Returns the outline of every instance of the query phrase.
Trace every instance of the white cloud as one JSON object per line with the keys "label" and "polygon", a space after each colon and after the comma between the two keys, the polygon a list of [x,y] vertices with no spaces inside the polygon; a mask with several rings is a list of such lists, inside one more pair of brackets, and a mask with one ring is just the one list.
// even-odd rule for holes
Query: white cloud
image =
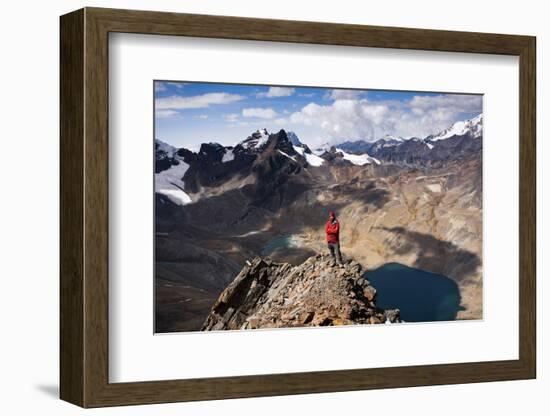
{"label": "white cloud", "polygon": [[188,85],[188,83],[182,82],[168,82],[165,84],[169,85],[174,86],[179,89],[183,89],[184,87],[184,86]]}
{"label": "white cloud", "polygon": [[177,88],[177,89],[181,89],[188,84],[183,82],[163,81],[155,81],[154,84],[155,88],[155,92],[164,92],[168,90],[168,86],[173,86]]}
{"label": "white cloud", "polygon": [[169,109],[180,109],[203,108],[209,107],[210,105],[221,104],[227,104],[243,100],[247,97],[238,94],[220,93],[207,93],[202,95],[192,96],[174,96],[159,98],[156,99],[156,108],[160,110]]}
{"label": "white cloud", "polygon": [[246,108],[242,110],[242,115],[245,117],[250,117],[266,119],[272,119],[276,117],[277,117],[277,113],[271,108]]}
{"label": "white cloud", "polygon": [[204,114],[200,114],[200,115],[195,116],[195,118],[204,119],[208,119],[208,115]]}
{"label": "white cloud", "polygon": [[155,92],[163,92],[167,90],[165,83],[161,82],[155,81],[154,86]]}
{"label": "white cloud", "polygon": [[480,95],[465,95],[445,94],[447,95],[429,96],[416,96],[411,99],[410,106],[413,109],[417,109],[426,111],[430,111],[436,109],[447,109],[454,111],[470,112],[480,110],[482,98]]}
{"label": "white cloud", "polygon": [[[446,95],[435,96],[415,96],[409,102],[395,101],[370,101],[366,99],[338,99],[328,105],[321,105],[313,102],[290,115],[289,122],[296,125],[303,126],[309,137],[322,137],[323,142],[337,143],[343,140],[354,140],[358,139],[375,140],[387,134],[399,135],[405,137],[417,136],[422,137],[438,132],[454,123],[464,113],[482,112],[482,97],[470,95]],[[313,145],[322,143],[309,143]]]}
{"label": "white cloud", "polygon": [[179,113],[177,111],[173,110],[156,110],[155,114],[157,118],[171,118],[177,116]]}
{"label": "white cloud", "polygon": [[227,114],[223,115],[223,117],[226,121],[230,122],[234,122],[238,120],[240,116],[239,114],[235,113],[229,113],[231,114]]}
{"label": "white cloud", "polygon": [[325,96],[326,99],[336,100],[345,99],[358,99],[361,95],[365,93],[364,91],[355,90],[337,89],[333,89],[329,91],[328,91],[326,95]]}
{"label": "white cloud", "polygon": [[294,88],[284,87],[270,87],[268,91],[266,92],[257,93],[256,96],[259,98],[265,97],[269,98],[278,97],[285,97],[293,95],[295,93],[295,89]]}

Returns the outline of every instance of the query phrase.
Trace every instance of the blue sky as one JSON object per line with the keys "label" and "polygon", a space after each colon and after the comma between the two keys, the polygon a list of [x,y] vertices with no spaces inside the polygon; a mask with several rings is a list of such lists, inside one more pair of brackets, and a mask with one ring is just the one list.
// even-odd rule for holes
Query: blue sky
{"label": "blue sky", "polygon": [[352,90],[325,88],[270,86],[213,83],[155,81],[155,137],[177,147],[185,147],[196,151],[202,142],[216,142],[226,145],[233,145],[249,136],[251,132],[265,128],[271,133],[282,129],[295,132],[302,141],[314,148],[326,143],[335,144],[348,140],[375,140],[387,134],[409,137],[423,137],[440,131],[455,122],[473,117],[482,112],[482,96],[478,95],[372,90]]}

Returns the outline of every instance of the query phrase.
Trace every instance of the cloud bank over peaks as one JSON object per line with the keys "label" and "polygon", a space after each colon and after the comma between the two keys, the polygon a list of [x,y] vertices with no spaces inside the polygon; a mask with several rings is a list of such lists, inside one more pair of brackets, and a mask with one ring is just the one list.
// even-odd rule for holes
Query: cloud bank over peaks
{"label": "cloud bank over peaks", "polygon": [[[408,101],[395,101],[387,100],[371,101],[367,99],[339,98],[326,105],[312,102],[290,115],[287,120],[297,131],[299,126],[303,126],[306,140],[319,140],[333,144],[346,140],[355,140],[360,139],[373,141],[387,134],[406,137],[424,137],[438,132],[452,124],[464,114],[478,113],[482,112],[482,97],[478,95],[439,95],[435,96],[416,96]],[[322,143],[311,143],[316,145]]]}

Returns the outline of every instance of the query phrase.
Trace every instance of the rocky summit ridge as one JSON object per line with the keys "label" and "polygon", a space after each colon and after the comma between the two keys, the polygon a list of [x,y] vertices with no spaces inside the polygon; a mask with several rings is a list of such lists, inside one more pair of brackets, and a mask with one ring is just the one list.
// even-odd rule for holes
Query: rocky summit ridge
{"label": "rocky summit ridge", "polygon": [[400,322],[399,310],[382,310],[376,306],[376,290],[363,275],[361,264],[349,259],[342,267],[333,266],[329,256],[319,254],[311,257],[298,266],[285,263],[277,263],[267,258],[256,257],[248,263],[220,295],[203,325],[202,330],[217,330],[346,325],[357,324],[374,324]]}

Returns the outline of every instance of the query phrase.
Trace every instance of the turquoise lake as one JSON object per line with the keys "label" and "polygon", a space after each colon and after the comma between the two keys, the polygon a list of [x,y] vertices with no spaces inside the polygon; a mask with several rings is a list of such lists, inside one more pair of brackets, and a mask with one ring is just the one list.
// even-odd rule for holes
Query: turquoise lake
{"label": "turquoise lake", "polygon": [[294,247],[294,243],[291,235],[279,235],[267,241],[262,250],[261,253],[262,256],[267,256],[279,248],[287,248]]}
{"label": "turquoise lake", "polygon": [[386,309],[398,308],[401,312],[401,318],[407,322],[422,322],[455,320],[457,312],[461,310],[460,304],[461,300],[459,288],[453,280],[443,275],[437,274],[395,263],[388,263],[376,269],[366,272],[365,276],[377,290],[376,304],[381,308]]}

